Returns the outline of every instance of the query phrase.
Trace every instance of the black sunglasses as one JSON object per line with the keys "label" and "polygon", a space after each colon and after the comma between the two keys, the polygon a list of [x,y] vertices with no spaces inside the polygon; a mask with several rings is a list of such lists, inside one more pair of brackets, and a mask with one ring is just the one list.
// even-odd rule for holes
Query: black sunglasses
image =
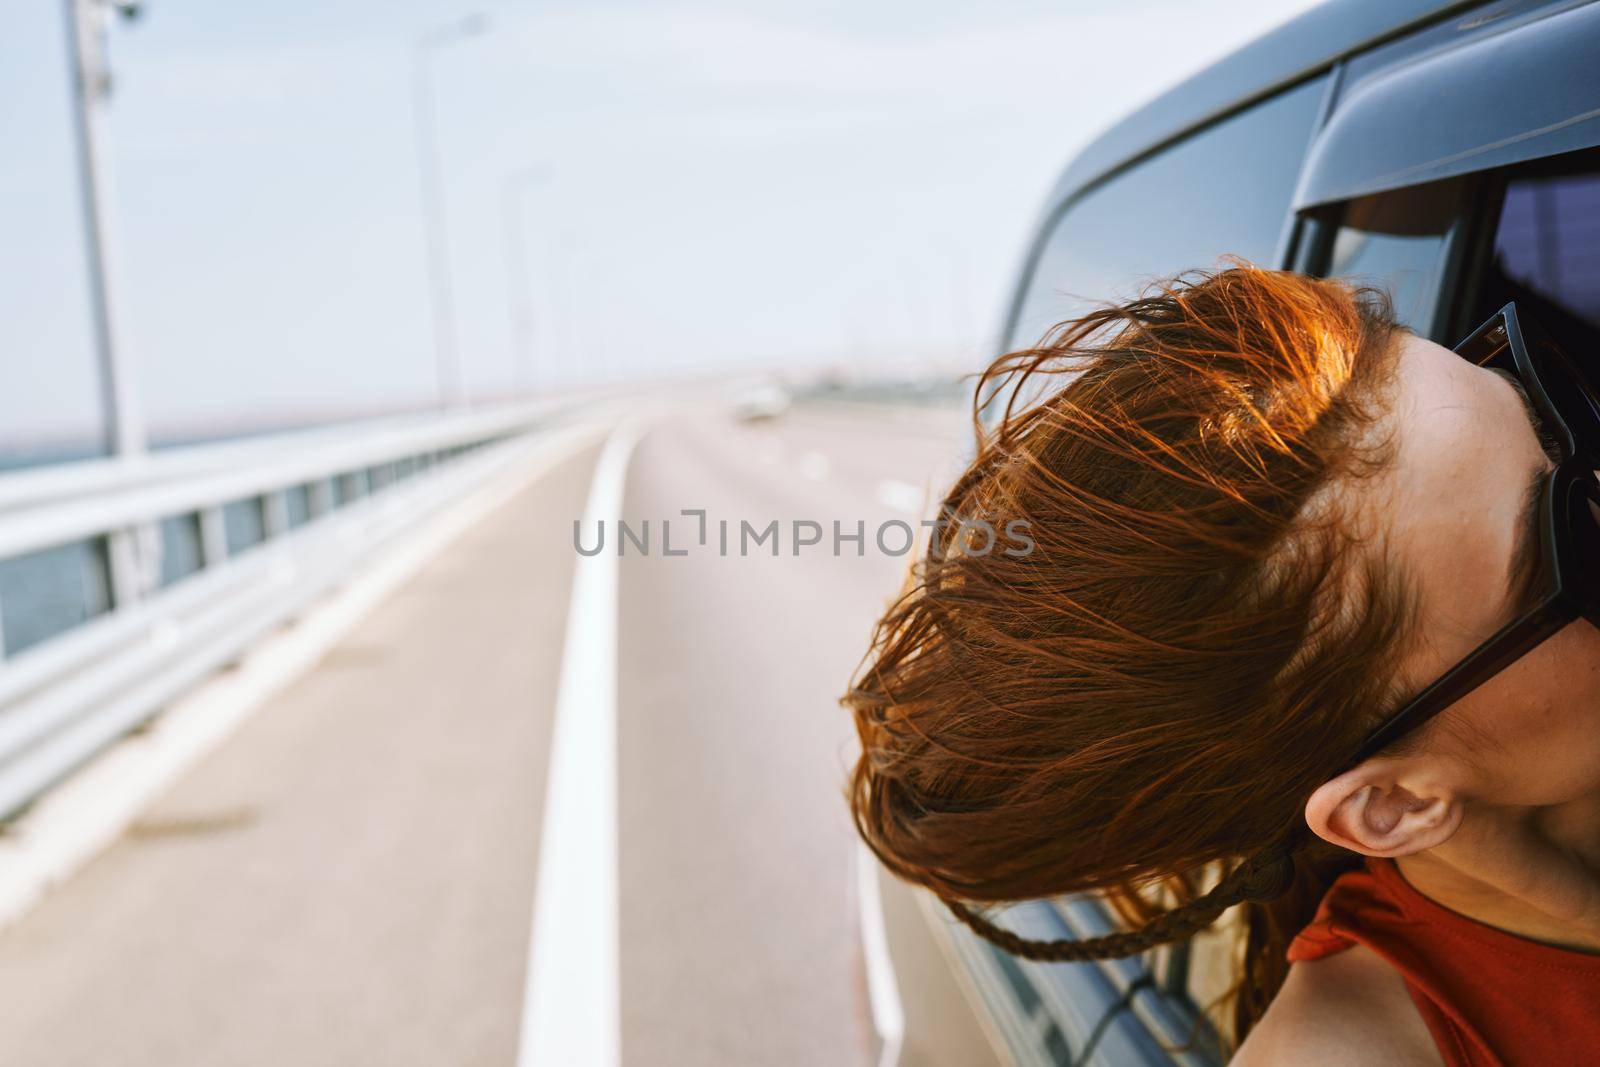
{"label": "black sunglasses", "polygon": [[1543,428],[1559,450],[1559,461],[1539,488],[1537,561],[1532,579],[1532,606],[1429,685],[1369,735],[1347,767],[1358,764],[1449,707],[1569,623],[1582,617],[1600,626],[1600,521],[1594,508],[1600,508],[1600,485],[1594,472],[1600,467],[1600,399],[1584,374],[1533,321],[1519,318],[1515,304],[1508,304],[1454,349],[1459,355],[1479,365],[1505,371],[1520,384]]}

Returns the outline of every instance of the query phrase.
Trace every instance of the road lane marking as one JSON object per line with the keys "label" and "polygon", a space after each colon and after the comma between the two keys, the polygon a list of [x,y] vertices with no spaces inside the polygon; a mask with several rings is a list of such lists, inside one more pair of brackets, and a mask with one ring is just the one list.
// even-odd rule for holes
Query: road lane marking
{"label": "road lane marking", "polygon": [[897,980],[890,954],[880,892],[877,860],[865,845],[858,841],[856,858],[857,888],[862,946],[872,1018],[881,1045],[877,1067],[896,1067],[904,1040],[905,1018]]}
{"label": "road lane marking", "polygon": [[[518,1067],[616,1067],[620,1062],[620,974],[617,796],[617,642],[619,567],[615,552],[578,557],[574,569],[554,721],[522,1013]],[[594,469],[582,527],[614,526],[621,515],[627,467],[641,431],[637,421],[621,424],[607,440]]]}
{"label": "road lane marking", "polygon": [[907,482],[891,478],[879,480],[876,490],[876,498],[880,504],[898,511],[909,514],[920,514],[926,504],[926,495],[923,490]]}

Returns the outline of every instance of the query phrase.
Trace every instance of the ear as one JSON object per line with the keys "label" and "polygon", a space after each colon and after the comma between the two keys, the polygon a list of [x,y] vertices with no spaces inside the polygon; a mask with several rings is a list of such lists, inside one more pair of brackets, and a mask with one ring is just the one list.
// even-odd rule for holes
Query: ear
{"label": "ear", "polygon": [[1461,824],[1463,802],[1452,787],[1419,773],[1416,767],[1400,761],[1374,758],[1323,784],[1309,798],[1304,815],[1311,830],[1326,841],[1370,857],[1399,857],[1423,851],[1447,841]]}

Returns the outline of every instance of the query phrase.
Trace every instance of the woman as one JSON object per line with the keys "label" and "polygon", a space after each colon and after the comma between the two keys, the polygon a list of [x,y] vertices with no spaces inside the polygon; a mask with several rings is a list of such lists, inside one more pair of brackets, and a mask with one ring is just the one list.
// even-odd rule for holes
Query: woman
{"label": "woman", "polygon": [[[945,501],[944,523],[906,591],[880,622],[869,655],[847,697],[863,747],[848,793],[860,833],[893,873],[936,892],[970,928],[1020,955],[1049,961],[1126,955],[1190,935],[1241,903],[1248,935],[1235,1010],[1239,1064],[1534,1064],[1583,1062],[1600,1053],[1600,657],[1597,527],[1592,513],[1600,424],[1570,368],[1508,318],[1456,354],[1398,327],[1380,295],[1330,282],[1243,267],[1186,277],[1053,330],[1040,347],[1003,356],[983,375],[977,394],[1004,408]],[[1107,891],[1130,930],[1088,942],[1024,942],[972,906],[1089,890]],[[1024,521],[1034,549],[1026,553],[968,551],[968,529]]]}

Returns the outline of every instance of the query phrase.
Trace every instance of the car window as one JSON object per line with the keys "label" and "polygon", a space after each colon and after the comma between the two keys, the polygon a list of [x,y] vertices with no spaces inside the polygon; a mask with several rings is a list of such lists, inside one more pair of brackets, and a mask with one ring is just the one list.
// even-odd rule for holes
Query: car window
{"label": "car window", "polygon": [[1574,357],[1593,367],[1600,358],[1600,153],[1587,153],[1546,164],[1540,171],[1515,174],[1508,179],[1490,259],[1476,306],[1476,321],[1485,319],[1506,302],[1515,300],[1524,313],[1536,317]]}
{"label": "car window", "polygon": [[1132,297],[1148,280],[1215,263],[1220,255],[1231,254],[1271,266],[1324,90],[1324,79],[1315,79],[1213,125],[1107,181],[1076,200],[1054,224],[1030,276],[1006,345],[1017,348],[1036,342],[1050,326],[1081,313],[1095,302]]}
{"label": "car window", "polygon": [[1455,179],[1365,197],[1347,204],[1336,232],[1325,274],[1388,291],[1399,320],[1426,337],[1431,335],[1440,294],[1439,286],[1444,273],[1447,239],[1462,211],[1463,179]]}

